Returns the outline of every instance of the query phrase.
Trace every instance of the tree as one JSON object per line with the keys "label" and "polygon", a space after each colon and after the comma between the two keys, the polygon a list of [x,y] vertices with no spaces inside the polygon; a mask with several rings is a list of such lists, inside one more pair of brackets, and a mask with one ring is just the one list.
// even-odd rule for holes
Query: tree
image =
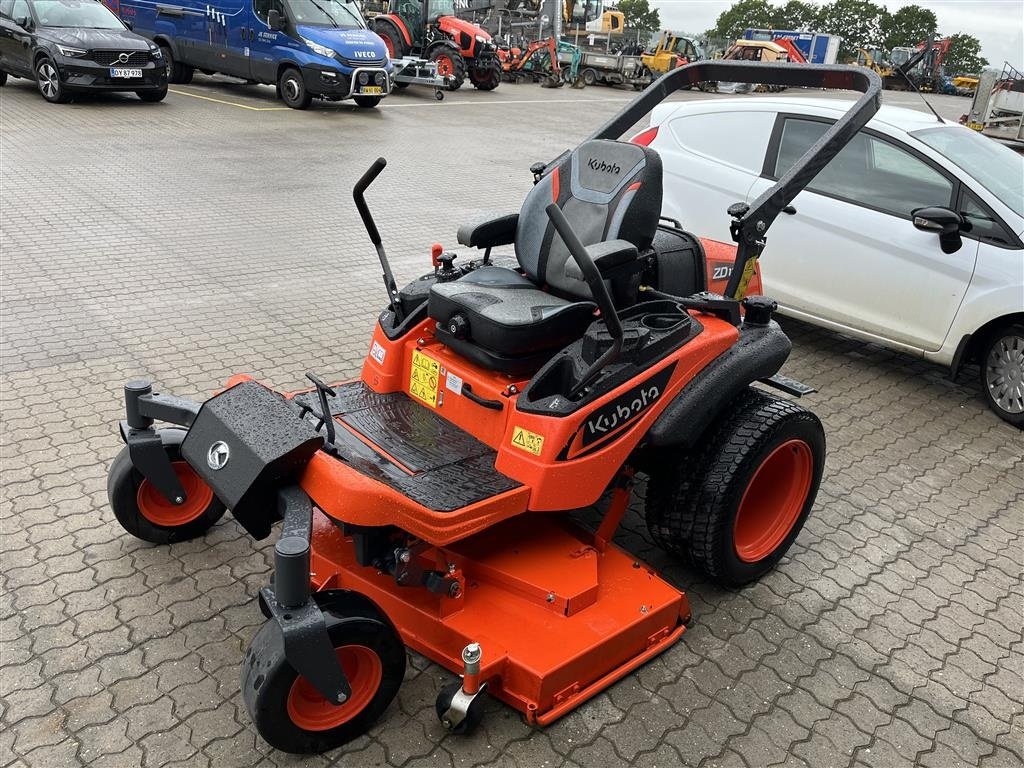
{"label": "tree", "polygon": [[718,16],[715,27],[707,32],[707,37],[730,42],[741,37],[746,28],[769,28],[773,26],[773,22],[776,11],[766,0],[740,0]]}
{"label": "tree", "polygon": [[636,30],[648,32],[654,32],[659,30],[661,26],[659,10],[650,8],[648,0],[619,0],[617,10],[623,13],[625,27],[631,30]]}
{"label": "tree", "polygon": [[929,35],[935,35],[937,28],[937,21],[935,13],[929,9],[914,5],[909,5],[901,8],[894,14],[885,16],[882,20],[881,30],[883,37],[883,46],[886,51],[898,46],[912,47],[921,42],[926,41]]}
{"label": "tree", "polygon": [[882,21],[888,14],[884,8],[866,0],[836,0],[822,9],[820,21],[820,31],[838,35],[842,38],[839,51],[839,61],[845,61],[856,57],[858,48],[870,49],[881,46],[882,38]]}
{"label": "tree", "polygon": [[988,64],[988,60],[981,56],[981,43],[973,34],[953,34],[950,38],[950,47],[943,63],[945,72],[950,75],[969,73],[974,74],[980,73]]}
{"label": "tree", "polygon": [[817,30],[821,11],[819,6],[799,0],[790,0],[786,4],[773,10],[773,17],[771,26],[776,29],[786,30],[809,31]]}

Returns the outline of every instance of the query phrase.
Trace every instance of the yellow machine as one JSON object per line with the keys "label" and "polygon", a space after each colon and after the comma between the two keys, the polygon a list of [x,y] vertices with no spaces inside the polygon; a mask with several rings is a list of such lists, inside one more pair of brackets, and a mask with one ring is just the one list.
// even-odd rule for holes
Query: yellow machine
{"label": "yellow machine", "polygon": [[740,60],[770,62],[782,62],[791,61],[791,51],[777,42],[739,39],[725,52],[723,58],[729,60]]}
{"label": "yellow machine", "polygon": [[974,76],[964,75],[960,75],[952,78],[952,83],[955,88],[967,91],[973,91],[977,89],[979,82],[979,78]]}
{"label": "yellow machine", "polygon": [[859,47],[856,60],[852,62],[858,66],[863,66],[873,70],[883,78],[893,75],[893,67],[880,61],[885,53],[879,49],[874,49],[870,51]]}
{"label": "yellow machine", "polygon": [[653,52],[646,52],[642,54],[642,62],[652,74],[661,75],[677,67],[699,60],[703,57],[694,43],[690,39],[669,31],[662,32],[657,45]]}

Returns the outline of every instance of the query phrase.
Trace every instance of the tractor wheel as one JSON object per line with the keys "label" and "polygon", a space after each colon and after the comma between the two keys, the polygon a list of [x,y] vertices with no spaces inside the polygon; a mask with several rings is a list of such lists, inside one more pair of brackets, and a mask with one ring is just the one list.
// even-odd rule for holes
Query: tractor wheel
{"label": "tractor wheel", "polygon": [[439,46],[430,53],[429,60],[436,63],[438,75],[451,78],[447,89],[454,91],[459,89],[465,80],[466,72],[465,60],[456,50],[446,46]]}
{"label": "tractor wheel", "polygon": [[484,91],[491,91],[498,87],[501,81],[502,68],[497,56],[492,54],[483,56],[475,60],[469,71],[469,78],[476,89]]}
{"label": "tractor wheel", "polygon": [[1024,428],[1024,325],[1013,324],[996,329],[986,337],[980,349],[980,371],[981,387],[989,406],[1000,418],[1019,428]]}
{"label": "tractor wheel", "polygon": [[332,611],[329,605],[323,609],[328,633],[339,661],[351,687],[351,697],[340,705],[326,699],[290,665],[285,656],[283,638],[275,620],[268,620],[254,637],[245,655],[241,687],[246,708],[260,736],[273,747],[288,753],[321,753],[338,747],[364,734],[387,708],[397,693],[406,671],[406,652],[400,637],[387,617],[372,605],[353,606],[343,612]]}
{"label": "tractor wheel", "polygon": [[647,521],[653,539],[671,552],[681,554],[722,586],[739,587],[760,577],[781,559],[797,537],[814,503],[824,464],[825,438],[821,423],[814,414],[796,404],[750,388],[730,405],[726,414],[707,430],[705,445],[673,462],[663,464],[652,472],[647,491]]}
{"label": "tractor wheel", "polygon": [[385,45],[389,59],[398,59],[405,55],[405,46],[398,33],[390,23],[380,21],[373,25],[373,31],[381,38]]}
{"label": "tractor wheel", "polygon": [[120,452],[110,467],[107,486],[109,502],[117,520],[125,530],[138,538],[156,544],[162,544],[192,539],[201,536],[221,518],[225,511],[225,507],[201,478],[181,457],[180,445],[169,444],[164,446],[187,497],[183,504],[177,505],[166,499],[132,464],[127,446]]}

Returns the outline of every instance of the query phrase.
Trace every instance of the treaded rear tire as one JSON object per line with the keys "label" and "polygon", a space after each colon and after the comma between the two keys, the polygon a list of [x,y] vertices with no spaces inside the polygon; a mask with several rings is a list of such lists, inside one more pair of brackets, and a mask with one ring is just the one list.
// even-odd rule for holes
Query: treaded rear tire
{"label": "treaded rear tire", "polygon": [[[802,528],[815,500],[824,464],[825,440],[822,424],[814,414],[794,402],[777,398],[750,388],[731,403],[723,417],[709,427],[702,445],[651,470],[646,499],[646,519],[652,538],[660,546],[705,572],[714,582],[727,587],[740,587],[764,575],[785,555]],[[791,443],[810,461],[809,475],[803,503],[794,508],[794,518],[787,532],[769,551],[754,559],[740,557],[736,526],[742,503],[758,472],[775,453]]]}

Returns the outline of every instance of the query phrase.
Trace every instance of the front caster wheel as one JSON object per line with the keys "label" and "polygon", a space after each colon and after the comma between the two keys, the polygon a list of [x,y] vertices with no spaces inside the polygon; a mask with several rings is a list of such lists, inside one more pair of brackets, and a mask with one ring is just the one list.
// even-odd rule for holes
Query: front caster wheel
{"label": "front caster wheel", "polygon": [[[435,701],[435,711],[444,728],[455,735],[467,735],[473,732],[483,719],[484,709],[482,689],[471,697],[462,693],[462,680],[443,686]],[[460,702],[455,701],[459,697],[470,699],[467,704],[464,700]],[[460,712],[460,704],[465,713]]]}
{"label": "front caster wheel", "polygon": [[741,587],[765,574],[785,555],[800,531],[814,503],[824,464],[825,438],[821,423],[814,414],[794,403],[750,388],[727,406],[725,414],[705,432],[703,445],[674,461],[668,461],[653,470],[648,484],[646,504],[647,523],[654,541],[705,571],[715,582],[728,587]]}
{"label": "front caster wheel", "polygon": [[191,539],[201,536],[219,520],[225,511],[225,506],[214,495],[210,488],[181,456],[180,442],[165,443],[164,448],[187,498],[183,504],[177,505],[165,498],[132,464],[127,446],[117,455],[108,472],[108,499],[116,518],[125,530],[138,538],[156,544],[163,544]]}
{"label": "front caster wheel", "polygon": [[406,653],[400,637],[385,615],[367,602],[346,607],[343,615],[326,606],[324,613],[328,633],[338,659],[351,687],[351,696],[340,705],[327,700],[305,678],[300,677],[285,657],[282,633],[274,620],[267,621],[256,635],[245,655],[241,688],[248,713],[261,737],[271,746],[288,753],[319,753],[341,746],[366,732],[387,708],[397,693],[405,673]]}

